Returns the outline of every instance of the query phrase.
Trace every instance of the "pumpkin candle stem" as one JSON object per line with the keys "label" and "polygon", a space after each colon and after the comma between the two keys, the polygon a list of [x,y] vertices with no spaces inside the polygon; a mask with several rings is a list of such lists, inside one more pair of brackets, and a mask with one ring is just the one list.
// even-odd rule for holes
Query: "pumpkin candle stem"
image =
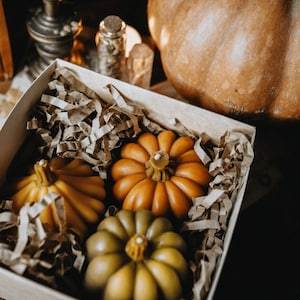
{"label": "pumpkin candle stem", "polygon": [[150,158],[145,164],[147,176],[155,181],[164,181],[169,180],[170,177],[174,172],[173,168],[170,166],[171,162],[167,153],[163,151],[158,151],[154,153],[153,153]]}
{"label": "pumpkin candle stem", "polygon": [[42,160],[39,161],[35,163],[34,168],[37,177],[36,180],[36,184],[39,186],[48,186],[53,184],[54,181],[55,183],[56,178],[55,174],[50,170],[49,165],[47,160],[42,159]]}
{"label": "pumpkin candle stem", "polygon": [[148,241],[146,237],[144,235],[140,234],[136,234],[132,236],[127,243],[125,249],[125,251],[129,257],[135,261],[140,261],[144,259],[145,257],[145,253],[147,249],[148,245]]}

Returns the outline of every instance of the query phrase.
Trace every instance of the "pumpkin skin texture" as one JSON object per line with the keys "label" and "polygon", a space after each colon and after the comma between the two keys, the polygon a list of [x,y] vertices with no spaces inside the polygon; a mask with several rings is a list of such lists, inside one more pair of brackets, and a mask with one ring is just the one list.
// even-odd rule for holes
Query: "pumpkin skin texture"
{"label": "pumpkin skin texture", "polygon": [[[88,225],[98,223],[105,209],[104,200],[106,196],[106,192],[103,179],[95,175],[90,165],[79,159],[74,159],[70,160],[59,157],[55,157],[49,160],[43,159],[36,162],[28,175],[18,179],[11,187],[11,195],[10,197],[13,201],[13,210],[17,212],[27,203],[37,202],[51,192],[61,195],[64,199],[67,226],[71,227],[77,231],[82,236],[86,235],[88,230]],[[43,224],[51,231],[58,230],[61,224],[54,201],[42,210],[40,217]]]}
{"label": "pumpkin skin texture", "polygon": [[276,1],[264,0],[260,1],[210,0],[148,0],[148,24],[151,35],[160,52],[163,69],[168,80],[181,95],[192,103],[220,113],[237,116],[247,116],[267,118],[278,120],[300,120],[300,112],[300,2],[296,0],[288,1]]}
{"label": "pumpkin skin texture", "polygon": [[172,223],[167,218],[161,217],[156,217],[148,210],[139,210],[135,212],[128,210],[120,210],[113,216],[108,216],[99,223],[97,231],[86,240],[86,245],[88,261],[84,276],[84,285],[88,294],[93,295],[95,299],[144,299],[148,300],[155,299],[180,299],[183,293],[183,289],[188,273],[188,264],[185,258],[186,250],[186,242],[179,234],[174,231]]}
{"label": "pumpkin skin texture", "polygon": [[166,130],[159,133],[157,136],[149,132],[145,132],[138,137],[137,141],[123,145],[120,152],[120,159],[114,163],[111,169],[111,175],[114,180],[113,189],[113,194],[117,200],[122,201],[122,208],[135,211],[141,209],[150,209],[155,216],[166,216],[181,220],[185,219],[192,204],[192,198],[204,195],[212,178],[208,171],[194,150],[194,141],[191,137],[183,136],[177,137],[173,131]]}

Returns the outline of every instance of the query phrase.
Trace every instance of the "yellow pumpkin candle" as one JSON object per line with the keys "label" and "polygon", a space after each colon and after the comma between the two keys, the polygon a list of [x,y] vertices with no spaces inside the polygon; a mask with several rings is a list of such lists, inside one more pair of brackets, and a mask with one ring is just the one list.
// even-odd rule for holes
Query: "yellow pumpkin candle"
{"label": "yellow pumpkin candle", "polygon": [[[13,191],[11,197],[13,201],[13,209],[17,212],[23,207],[25,203],[38,202],[46,195],[51,192],[61,195],[64,199],[64,205],[67,225],[78,230],[80,234],[86,234],[88,225],[99,221],[105,208],[103,201],[106,196],[106,192],[103,179],[95,175],[90,165],[79,159],[74,159],[70,160],[58,157],[49,160],[41,159],[35,163],[28,176],[23,177],[17,180],[13,185]],[[42,222],[51,230],[56,230],[59,226],[60,222],[55,204],[53,202],[42,210],[40,217]]]}

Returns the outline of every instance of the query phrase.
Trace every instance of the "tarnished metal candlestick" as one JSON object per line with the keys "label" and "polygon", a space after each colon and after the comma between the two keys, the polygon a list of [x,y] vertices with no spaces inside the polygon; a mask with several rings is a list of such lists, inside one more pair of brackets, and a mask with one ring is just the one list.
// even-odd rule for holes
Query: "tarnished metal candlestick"
{"label": "tarnished metal candlestick", "polygon": [[63,0],[43,0],[43,7],[39,7],[27,20],[27,31],[35,43],[35,46],[38,56],[33,58],[29,63],[29,71],[33,78],[37,77],[45,67],[49,65],[55,58],[69,59],[75,37],[81,32],[82,28],[81,20],[78,17],[74,9],[64,9]]}

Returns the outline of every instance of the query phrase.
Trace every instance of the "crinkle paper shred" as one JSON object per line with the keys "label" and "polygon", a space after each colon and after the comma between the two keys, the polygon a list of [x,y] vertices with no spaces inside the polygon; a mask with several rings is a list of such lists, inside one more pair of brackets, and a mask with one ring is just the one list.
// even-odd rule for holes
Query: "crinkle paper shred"
{"label": "crinkle paper shred", "polygon": [[[57,68],[48,86],[48,91],[43,94],[34,110],[34,114],[27,124],[27,129],[41,136],[43,141],[40,151],[50,157],[57,155],[62,157],[79,158],[83,159],[92,165],[94,170],[103,178],[107,177],[106,170],[113,158],[111,152],[120,146],[125,139],[136,137],[143,130],[158,132],[168,126],[150,120],[144,112],[142,107],[137,107],[130,99],[126,99],[116,87],[111,84],[103,87],[97,94],[83,83],[79,81],[73,72],[65,68]],[[245,181],[245,177],[253,159],[253,151],[249,138],[241,132],[227,132],[217,140],[210,138],[209,132],[192,133],[181,124],[180,120],[171,119],[166,122],[176,126],[178,134],[192,136],[196,139],[195,150],[204,163],[209,166],[209,171],[215,178],[210,184],[207,195],[193,199],[193,205],[189,212],[189,218],[183,225],[181,229],[183,234],[187,234],[192,242],[193,257],[190,264],[194,279],[193,290],[193,299],[204,299],[210,289],[212,277],[219,259],[223,251],[223,245],[231,212],[239,190]],[[72,266],[80,272],[84,256],[73,234],[64,230],[64,234],[48,237],[38,217],[41,207],[52,201],[56,201],[56,205],[61,205],[59,195],[49,195],[49,199],[44,199],[35,206],[25,206],[21,211],[19,216],[11,213],[7,206],[11,205],[9,201],[2,201],[2,207],[0,217],[0,259],[3,264],[19,274],[37,272],[41,268],[53,268],[53,264],[60,262],[63,269],[56,269],[55,272],[65,275]],[[51,263],[43,259],[45,251],[51,251],[53,259]],[[44,280],[55,286],[53,275],[49,276],[44,275]],[[62,250],[66,250],[69,259],[63,259]],[[52,248],[47,250],[44,246],[52,242]],[[62,212],[62,224],[64,224],[64,217]]]}

